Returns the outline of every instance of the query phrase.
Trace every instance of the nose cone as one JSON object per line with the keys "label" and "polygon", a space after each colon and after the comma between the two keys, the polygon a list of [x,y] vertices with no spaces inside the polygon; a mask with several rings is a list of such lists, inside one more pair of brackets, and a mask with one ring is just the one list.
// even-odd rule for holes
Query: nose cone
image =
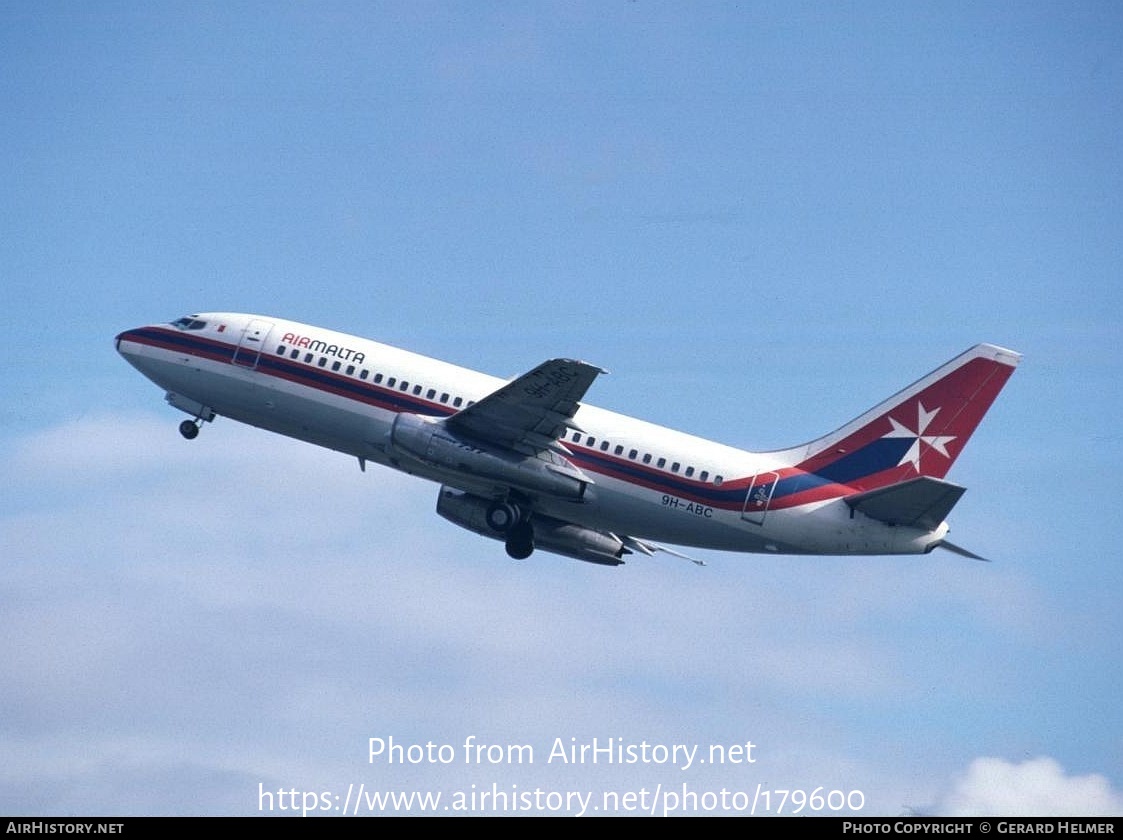
{"label": "nose cone", "polygon": [[118,334],[115,339],[115,346],[117,351],[123,355],[127,355],[127,350],[123,348],[123,344],[136,341],[142,329],[138,328],[124,331]]}
{"label": "nose cone", "polygon": [[152,325],[148,325],[123,331],[115,337],[115,349],[125,360],[142,372],[146,372],[143,366],[146,360],[152,356],[154,349],[158,347],[160,336],[159,328]]}

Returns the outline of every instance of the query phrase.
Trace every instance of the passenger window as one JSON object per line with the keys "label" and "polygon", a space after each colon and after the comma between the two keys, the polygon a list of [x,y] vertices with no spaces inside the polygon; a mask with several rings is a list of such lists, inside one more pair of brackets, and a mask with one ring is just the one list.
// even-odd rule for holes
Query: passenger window
{"label": "passenger window", "polygon": [[312,363],[313,359],[313,355],[312,353],[309,353],[305,354],[304,362],[309,364]]}
{"label": "passenger window", "polygon": [[666,459],[664,457],[660,457],[657,462],[657,467],[661,469],[665,467],[666,463]]}
{"label": "passenger window", "polygon": [[363,369],[360,373],[360,379],[365,380],[368,378],[369,372],[367,369]]}
{"label": "passenger window", "polygon": [[413,390],[413,394],[416,395],[420,395],[423,389],[421,385],[416,385]]}
{"label": "passenger window", "polygon": [[596,438],[592,436],[589,436],[586,441],[586,445],[591,448],[595,445]]}
{"label": "passenger window", "polygon": [[704,482],[708,480],[708,471],[703,470],[700,474],[699,479]]}
{"label": "passenger window", "polygon": [[679,471],[680,467],[680,463],[675,461],[672,465],[671,470],[676,473]]}
{"label": "passenger window", "polygon": [[714,478],[714,482],[715,486],[720,486],[723,482],[723,477],[720,475],[716,475]]}
{"label": "passenger window", "polygon": [[606,440],[602,441],[600,447],[601,451],[608,451],[610,443]]}
{"label": "passenger window", "polygon": [[387,379],[387,387],[391,388],[395,386],[396,382],[397,381],[395,377],[391,377]]}
{"label": "passenger window", "polygon": [[349,365],[346,370],[346,374],[350,376],[354,374],[355,368],[353,365]]}
{"label": "passenger window", "polygon": [[326,357],[320,357],[317,363],[319,367],[323,368],[324,367],[326,366],[327,361]]}
{"label": "passenger window", "polygon": [[455,398],[453,402],[454,407],[460,407],[462,403],[462,398],[458,396]]}
{"label": "passenger window", "polygon": [[298,359],[299,355],[299,350],[297,349],[293,349],[290,354],[290,358],[294,360]]}
{"label": "passenger window", "polygon": [[629,459],[635,460],[638,454],[637,450],[633,449],[631,449],[628,455]]}
{"label": "passenger window", "polygon": [[434,389],[429,389],[426,395],[427,399],[432,400],[435,398],[436,393]]}
{"label": "passenger window", "polygon": [[450,395],[447,393],[442,393],[440,397],[440,403],[446,403],[449,401]]}
{"label": "passenger window", "polygon": [[283,345],[279,345],[276,351],[277,355],[283,356],[286,352],[287,348]]}
{"label": "passenger window", "polygon": [[383,374],[379,373],[376,373],[373,381],[376,384],[380,384],[383,380]]}
{"label": "passenger window", "polygon": [[341,362],[339,361],[335,361],[332,365],[332,370],[335,371],[339,371],[341,367]]}
{"label": "passenger window", "polygon": [[581,434],[574,432],[572,438],[573,442],[576,443],[580,443],[581,441]]}
{"label": "passenger window", "polygon": [[644,453],[642,460],[644,464],[650,464],[652,459],[651,453]]}
{"label": "passenger window", "polygon": [[403,392],[407,391],[409,387],[408,381],[403,380],[400,384],[399,389]]}
{"label": "passenger window", "polygon": [[688,477],[692,477],[694,473],[694,466],[688,466],[685,471],[685,475]]}

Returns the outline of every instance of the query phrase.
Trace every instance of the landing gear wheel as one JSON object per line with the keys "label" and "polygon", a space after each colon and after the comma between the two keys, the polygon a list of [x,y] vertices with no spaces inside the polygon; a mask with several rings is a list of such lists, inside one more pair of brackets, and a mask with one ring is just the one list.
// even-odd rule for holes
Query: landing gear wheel
{"label": "landing gear wheel", "polygon": [[520,523],[509,531],[505,545],[506,551],[511,558],[519,560],[528,558],[534,551],[533,529],[530,523]]}
{"label": "landing gear wheel", "polygon": [[519,523],[520,513],[519,509],[508,502],[494,502],[486,512],[486,522],[491,529],[500,533],[508,533]]}
{"label": "landing gear wheel", "polygon": [[193,440],[199,435],[199,427],[195,421],[189,420],[184,420],[179,426],[179,432],[186,440]]}

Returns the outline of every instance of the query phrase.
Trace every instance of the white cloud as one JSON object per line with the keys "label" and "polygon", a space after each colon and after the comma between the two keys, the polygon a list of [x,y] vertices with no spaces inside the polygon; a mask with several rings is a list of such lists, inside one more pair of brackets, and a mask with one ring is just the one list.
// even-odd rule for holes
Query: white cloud
{"label": "white cloud", "polygon": [[1040,757],[1017,764],[998,758],[984,757],[973,760],[964,777],[958,781],[937,812],[947,816],[1123,816],[1123,793],[1114,789],[1104,776],[1097,774],[1078,776],[1067,775],[1059,763],[1049,757]]}
{"label": "white cloud", "polygon": [[[340,785],[355,780],[400,786],[413,778],[443,786],[492,781],[619,785],[680,779],[697,784],[858,787],[867,794],[867,812],[897,812],[900,801],[876,745],[917,722],[938,730],[942,713],[978,690],[960,638],[947,629],[932,637],[929,622],[972,596],[925,566],[882,559],[839,561],[715,555],[706,570],[666,557],[636,559],[621,569],[606,569],[543,554],[521,563],[508,560],[499,544],[458,529],[434,515],[435,486],[374,466],[364,474],[346,457],[224,421],[206,427],[199,441],[180,440],[173,411],[161,416],[88,418],[13,440],[0,461],[8,481],[0,490],[0,549],[7,564],[0,588],[0,674],[0,751],[11,758],[0,778],[0,804],[22,812],[176,813],[184,803],[136,795],[127,782],[140,775],[184,781],[183,801],[196,797],[210,813],[252,813],[256,784]],[[362,749],[368,736],[455,743],[472,733],[492,742],[532,743],[542,751],[557,737],[759,744],[761,759],[754,769],[708,766],[670,777],[655,768],[625,776],[616,768],[482,770],[369,767]],[[236,786],[219,797],[217,784]]]}

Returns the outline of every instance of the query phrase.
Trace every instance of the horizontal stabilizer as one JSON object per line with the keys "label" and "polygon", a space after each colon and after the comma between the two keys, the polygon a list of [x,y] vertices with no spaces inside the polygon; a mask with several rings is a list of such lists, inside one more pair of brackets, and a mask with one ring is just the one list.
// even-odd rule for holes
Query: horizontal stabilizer
{"label": "horizontal stabilizer", "polygon": [[946,540],[944,540],[937,544],[937,547],[945,549],[964,557],[985,562],[991,562],[986,558],[981,556],[962,547],[951,543]]}
{"label": "horizontal stabilizer", "polygon": [[845,501],[853,510],[857,510],[874,519],[893,525],[900,525],[933,530],[941,524],[965,491],[964,487],[939,479],[922,476],[910,480],[846,497]]}

